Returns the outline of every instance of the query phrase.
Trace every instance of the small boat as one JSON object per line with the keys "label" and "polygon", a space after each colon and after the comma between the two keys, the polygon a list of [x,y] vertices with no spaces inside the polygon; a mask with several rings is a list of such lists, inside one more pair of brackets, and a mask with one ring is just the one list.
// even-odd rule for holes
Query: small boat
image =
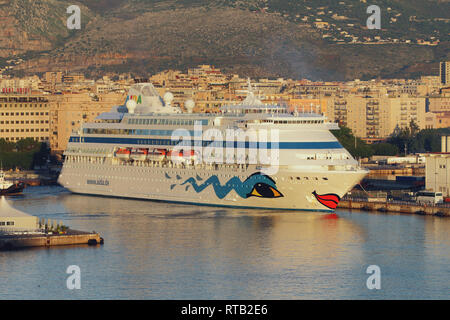
{"label": "small boat", "polygon": [[3,171],[4,170],[0,170],[0,195],[10,195],[22,193],[23,190],[25,186],[25,184],[21,182],[17,183],[7,182],[5,180],[5,175]]}

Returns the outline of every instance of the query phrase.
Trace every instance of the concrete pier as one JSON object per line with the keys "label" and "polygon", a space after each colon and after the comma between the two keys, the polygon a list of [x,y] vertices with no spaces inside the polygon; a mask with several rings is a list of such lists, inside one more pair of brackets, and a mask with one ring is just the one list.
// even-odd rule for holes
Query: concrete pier
{"label": "concrete pier", "polygon": [[450,217],[450,207],[438,206],[429,206],[412,203],[378,202],[372,202],[360,200],[346,200],[344,199],[339,202],[338,208],[354,209],[368,211],[391,212],[395,212],[411,214],[431,215],[438,216],[443,216]]}
{"label": "concrete pier", "polygon": [[48,247],[52,246],[75,245],[85,244],[94,245],[103,244],[103,240],[98,233],[92,233],[74,230],[69,229],[65,234],[44,234],[46,233],[38,234],[10,234],[0,235],[0,250],[8,250],[29,247]]}

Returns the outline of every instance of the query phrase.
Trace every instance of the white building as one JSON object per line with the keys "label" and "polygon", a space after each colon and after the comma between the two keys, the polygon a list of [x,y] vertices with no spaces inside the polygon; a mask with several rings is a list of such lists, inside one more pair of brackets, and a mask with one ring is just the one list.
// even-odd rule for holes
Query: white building
{"label": "white building", "polygon": [[444,197],[450,197],[450,137],[442,137],[442,143],[441,152],[425,154],[426,160],[426,189],[435,192],[442,192]]}
{"label": "white building", "polygon": [[0,233],[4,233],[24,231],[35,231],[39,228],[39,224],[38,217],[32,216],[11,207],[8,203],[5,197],[1,197],[0,202]]}

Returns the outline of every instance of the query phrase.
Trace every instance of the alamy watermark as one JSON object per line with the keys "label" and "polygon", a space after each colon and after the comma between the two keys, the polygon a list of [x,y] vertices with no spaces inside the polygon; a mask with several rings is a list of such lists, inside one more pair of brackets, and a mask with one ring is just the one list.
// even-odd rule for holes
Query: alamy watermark
{"label": "alamy watermark", "polygon": [[366,282],[366,285],[369,290],[377,289],[377,290],[381,289],[381,270],[379,266],[375,265],[371,265],[367,267],[366,272],[367,274],[371,274],[368,278]]}
{"label": "alamy watermark", "polygon": [[368,29],[372,30],[373,29],[381,29],[381,10],[379,6],[375,5],[372,5],[367,8],[367,14],[371,14],[371,15],[367,20],[366,24]]}
{"label": "alamy watermark", "polygon": [[68,17],[66,25],[69,30],[80,30],[81,28],[81,11],[79,6],[75,5],[72,5],[68,7],[66,12],[71,15]]}
{"label": "alamy watermark", "polygon": [[177,129],[172,132],[171,140],[178,143],[174,146],[171,156],[172,161],[176,161],[180,154],[183,154],[183,158],[190,157],[195,164],[248,164],[261,165],[260,170],[264,173],[269,175],[277,173],[279,162],[279,129],[260,129],[256,130],[251,128],[244,130],[240,128],[226,128],[224,134],[220,129],[210,128],[204,131],[201,122],[196,121],[194,125],[193,138],[190,131],[185,129]]}
{"label": "alamy watermark", "polygon": [[71,275],[67,278],[66,283],[67,289],[72,290],[78,289],[77,290],[81,289],[81,270],[79,266],[75,265],[71,265],[67,268],[66,273]]}

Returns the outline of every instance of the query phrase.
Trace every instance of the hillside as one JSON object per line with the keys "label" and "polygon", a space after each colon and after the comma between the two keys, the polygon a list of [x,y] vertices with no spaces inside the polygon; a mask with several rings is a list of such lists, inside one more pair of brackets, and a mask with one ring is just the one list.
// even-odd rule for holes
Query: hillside
{"label": "hillside", "polygon": [[[376,1],[382,9],[382,30],[369,30],[365,28],[367,16],[365,0],[338,1],[332,0],[297,1],[277,0],[177,0],[82,0],[73,2],[64,0],[0,0],[0,66],[13,57],[13,72],[18,74],[42,72],[50,70],[77,70],[96,76],[106,71],[125,72],[142,75],[170,68],[183,69],[203,63],[213,64],[227,71],[252,76],[278,76],[330,80],[381,77],[412,77],[422,74],[437,74],[437,62],[450,58],[449,42],[450,2],[431,0],[390,0]],[[82,29],[70,31],[64,26],[68,15],[65,10],[71,3],[80,5],[82,13]],[[435,46],[417,44],[417,39],[437,43]],[[386,39],[386,43],[376,45],[375,38]],[[329,25],[322,28],[317,27],[318,20]]]}

